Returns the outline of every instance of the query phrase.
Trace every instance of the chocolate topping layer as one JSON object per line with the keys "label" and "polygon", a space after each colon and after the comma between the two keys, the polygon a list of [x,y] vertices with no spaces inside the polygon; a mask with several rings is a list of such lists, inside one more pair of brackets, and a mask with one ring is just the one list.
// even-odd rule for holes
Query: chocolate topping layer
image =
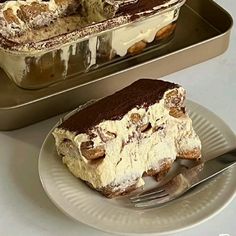
{"label": "chocolate topping layer", "polygon": [[168,0],[139,0],[136,2],[131,4],[129,3],[124,2],[123,4],[120,4],[119,9],[117,13],[117,14],[122,13],[135,14],[141,12],[142,12],[153,9],[153,8],[164,4],[170,1]]}
{"label": "chocolate topping layer", "polygon": [[160,101],[166,91],[174,88],[178,88],[179,85],[165,81],[148,79],[140,79],[127,87],[109,96],[104,98],[81,110],[77,113],[73,115],[62,123],[59,127],[66,130],[77,133],[86,133],[95,126],[101,122],[107,120],[120,120],[127,113],[131,110],[136,107],[140,108],[142,107],[146,108]]}

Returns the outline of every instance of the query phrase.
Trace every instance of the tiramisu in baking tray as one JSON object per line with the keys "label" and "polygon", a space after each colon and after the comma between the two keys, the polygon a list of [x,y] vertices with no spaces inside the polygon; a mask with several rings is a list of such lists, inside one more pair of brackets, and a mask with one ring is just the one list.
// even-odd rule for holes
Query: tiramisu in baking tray
{"label": "tiramisu in baking tray", "polygon": [[145,50],[151,45],[155,45],[159,46],[168,41],[173,35],[180,8],[186,0],[67,0],[51,0],[47,1],[37,0],[15,1],[1,1],[0,6],[0,65],[11,79],[20,87],[33,89],[44,87],[54,82],[68,78],[93,69],[107,62],[111,62],[116,58],[135,55]]}

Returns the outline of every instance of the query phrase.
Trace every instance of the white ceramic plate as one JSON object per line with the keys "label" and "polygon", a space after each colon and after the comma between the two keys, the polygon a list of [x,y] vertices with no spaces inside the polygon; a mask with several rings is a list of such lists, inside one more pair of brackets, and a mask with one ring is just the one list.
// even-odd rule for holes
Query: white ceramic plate
{"label": "white ceramic plate", "polygon": [[[92,227],[108,232],[123,234],[143,234],[154,233],[157,235],[172,233],[191,227],[204,221],[217,213],[233,199],[236,191],[236,168],[230,169],[212,180],[197,187],[193,190],[179,199],[168,204],[160,208],[142,210],[129,207],[122,199],[107,199],[95,191],[91,190],[81,181],[73,177],[57,156],[52,135],[49,133],[42,146],[39,158],[39,174],[45,191],[58,208],[68,215],[77,220]],[[203,145],[203,154],[204,158],[211,158],[218,154],[232,148],[236,143],[236,137],[223,121],[214,114],[205,108],[195,103],[188,101],[187,106],[196,131],[200,137]]]}

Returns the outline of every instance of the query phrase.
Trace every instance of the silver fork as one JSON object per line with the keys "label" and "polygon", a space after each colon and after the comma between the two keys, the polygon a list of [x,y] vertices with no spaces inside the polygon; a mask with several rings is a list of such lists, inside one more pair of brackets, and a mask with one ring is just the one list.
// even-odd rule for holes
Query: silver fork
{"label": "silver fork", "polygon": [[177,175],[162,186],[141,193],[131,197],[130,198],[131,203],[138,208],[151,208],[160,206],[180,197],[190,189],[203,182],[221,173],[231,167],[235,165],[236,161],[236,148],[235,150],[228,152],[213,159],[197,165],[191,168],[187,169],[188,168],[183,168],[178,175]]}

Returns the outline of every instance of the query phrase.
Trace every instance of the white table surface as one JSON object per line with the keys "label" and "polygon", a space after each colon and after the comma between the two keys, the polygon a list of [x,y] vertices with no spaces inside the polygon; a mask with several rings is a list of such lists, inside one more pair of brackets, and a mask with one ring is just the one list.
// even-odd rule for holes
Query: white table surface
{"label": "white table surface", "polygon": [[[109,234],[101,232],[74,221],[69,218],[62,213],[53,205],[44,192],[39,179],[37,166],[39,150],[45,137],[48,132],[58,119],[58,116],[50,119],[19,130],[8,132],[0,132],[0,236],[19,235],[25,236],[32,235],[58,235],[56,236],[68,235],[72,236],[77,235],[93,235],[104,236]],[[188,98],[201,104],[213,111],[227,123],[236,134],[236,32],[233,28],[230,47],[226,53],[209,61],[170,75],[164,78],[182,84],[188,92]],[[191,229],[180,232],[170,236],[197,236],[201,235],[208,236],[216,236],[223,234],[236,235],[236,225],[235,221],[236,203],[235,198],[223,211],[209,220]],[[236,2],[233,0],[217,0],[217,2],[230,12],[236,18]]]}

